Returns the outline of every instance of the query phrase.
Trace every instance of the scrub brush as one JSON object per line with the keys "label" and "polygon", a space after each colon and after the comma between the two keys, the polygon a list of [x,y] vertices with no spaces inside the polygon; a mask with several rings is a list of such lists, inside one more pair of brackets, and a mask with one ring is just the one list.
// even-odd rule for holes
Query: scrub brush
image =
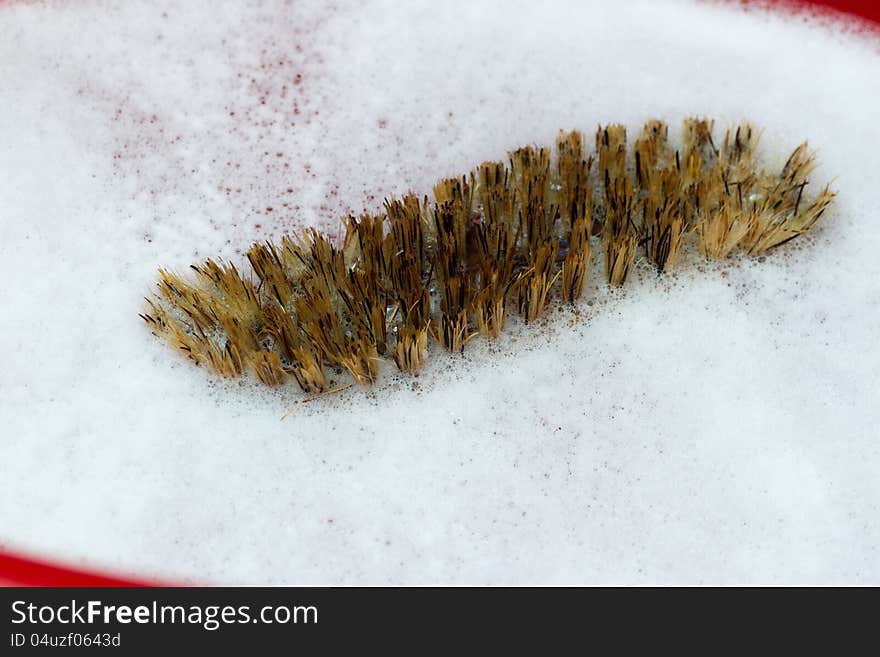
{"label": "scrub brush", "polygon": [[280,385],[292,378],[308,394],[329,390],[328,366],[346,371],[355,384],[372,384],[378,376],[380,359],[389,358],[404,372],[416,375],[427,361],[429,340],[454,353],[461,353],[473,337],[498,338],[512,309],[527,323],[537,320],[549,303],[575,304],[582,295],[594,252],[602,254],[607,285],[623,286],[639,253],[662,273],[677,267],[684,245],[692,240],[706,259],[723,259],[737,251],[759,255],[809,231],[823,216],[836,194],[827,185],[812,197],[805,192],[816,161],[806,142],[796,148],[778,173],[758,168],[756,153],[759,133],[747,122],[728,130],[719,146],[713,138],[714,122],[699,118],[685,119],[681,148],[673,148],[663,121],[649,120],[629,150],[624,126],[610,125],[597,129],[594,154],[586,154],[581,132],[560,132],[553,155],[548,147],[527,146],[510,152],[508,161],[485,162],[468,174],[436,183],[432,199],[411,194],[386,200],[383,213],[345,217],[341,244],[313,229],[252,246],[247,254],[248,270],[210,259],[198,265],[186,276],[160,269],[156,292],[147,299],[142,317],[152,331],[193,362],[227,378],[250,372],[265,385]]}

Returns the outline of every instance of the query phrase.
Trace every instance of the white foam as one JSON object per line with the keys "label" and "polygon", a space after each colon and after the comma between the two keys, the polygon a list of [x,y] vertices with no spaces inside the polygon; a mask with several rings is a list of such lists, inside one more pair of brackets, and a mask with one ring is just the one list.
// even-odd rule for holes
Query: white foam
{"label": "white foam", "polygon": [[[0,542],[68,560],[182,581],[277,583],[879,582],[880,443],[877,439],[880,357],[877,107],[880,100],[880,57],[874,44],[839,30],[730,7],[678,2],[576,3],[445,3],[259,3],[246,8],[207,2],[8,4],[0,6],[0,259],[3,268],[0,387]],[[766,128],[763,150],[773,160],[807,137],[820,153],[819,181],[836,175],[839,200],[831,217],[811,238],[757,262],[744,259],[709,268],[691,256],[674,277],[641,271],[624,292],[610,292],[595,281],[578,312],[556,311],[537,327],[514,325],[497,344],[474,340],[461,360],[433,349],[429,367],[417,380],[386,370],[379,385],[301,404],[298,390],[267,391],[250,382],[218,383],[152,338],[136,315],[158,265],[181,268],[208,255],[238,258],[248,243],[305,225],[332,227],[343,209],[378,208],[384,195],[427,191],[437,177],[458,173],[524,143],[550,143],[557,130],[662,117],[674,125],[691,112],[716,117],[721,125],[747,117]]]}

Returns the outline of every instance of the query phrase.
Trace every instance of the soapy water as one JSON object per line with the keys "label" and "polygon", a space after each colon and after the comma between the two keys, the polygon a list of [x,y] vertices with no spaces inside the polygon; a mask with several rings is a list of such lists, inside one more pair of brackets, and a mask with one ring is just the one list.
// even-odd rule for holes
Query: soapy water
{"label": "soapy water", "polygon": [[[7,545],[96,565],[186,581],[304,583],[877,582],[880,448],[876,440],[880,332],[875,127],[880,87],[880,58],[871,42],[834,27],[724,6],[684,3],[485,3],[444,7],[429,2],[233,6],[87,3],[2,5],[0,52],[0,257],[6,276],[0,330],[8,351],[2,372],[0,538]],[[744,118],[766,128],[760,152],[776,168],[804,137],[820,152],[813,186],[836,176],[837,202],[815,232],[759,259],[743,257],[708,265],[691,252],[670,276],[639,266],[624,290],[610,290],[595,268],[579,306],[555,309],[529,327],[514,319],[499,341],[473,340],[460,358],[433,347],[425,370],[415,379],[385,366],[376,385],[305,402],[295,385],[270,391],[249,380],[217,381],[152,338],[136,315],[160,265],[182,268],[207,256],[241,261],[249,243],[312,225],[333,232],[343,212],[379,209],[386,195],[429,191],[433,182],[526,143],[551,143],[560,128],[591,132],[599,122],[623,121],[632,136],[646,118],[664,118],[675,141],[682,116],[715,116],[716,133]]]}

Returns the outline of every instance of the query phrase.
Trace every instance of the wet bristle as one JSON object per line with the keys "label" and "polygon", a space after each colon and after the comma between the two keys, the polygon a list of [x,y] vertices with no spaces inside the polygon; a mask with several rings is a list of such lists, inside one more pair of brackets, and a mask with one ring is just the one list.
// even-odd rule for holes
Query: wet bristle
{"label": "wet bristle", "polygon": [[[462,177],[441,179],[434,187],[434,199],[413,194],[386,199],[382,214],[344,217],[341,243],[313,229],[272,242],[254,243],[246,253],[249,271],[210,259],[193,267],[190,277],[160,269],[156,292],[147,301],[142,317],[152,331],[193,362],[224,378],[251,372],[263,384],[276,386],[292,379],[309,395],[329,391],[328,365],[361,385],[376,382],[384,356],[404,372],[417,375],[429,357],[429,338],[451,353],[461,353],[475,335],[496,339],[505,327],[508,305],[514,305],[525,324],[535,322],[553,300],[574,305],[583,294],[595,251],[602,252],[607,284],[623,286],[643,245],[645,258],[662,274],[675,268],[690,240],[705,258],[721,260],[737,252],[760,255],[809,231],[823,216],[836,195],[828,185],[812,197],[805,191],[815,166],[815,155],[804,142],[795,149],[777,174],[758,168],[756,151],[759,134],[748,122],[727,130],[719,148],[713,136],[714,122],[701,118],[685,119],[680,150],[670,144],[668,126],[658,119],[647,122],[629,152],[625,127],[611,124],[596,130],[595,153],[586,156],[582,132],[560,132],[554,149],[528,145],[509,153],[509,163],[488,161]],[[602,241],[602,249],[593,249],[592,240]]]}

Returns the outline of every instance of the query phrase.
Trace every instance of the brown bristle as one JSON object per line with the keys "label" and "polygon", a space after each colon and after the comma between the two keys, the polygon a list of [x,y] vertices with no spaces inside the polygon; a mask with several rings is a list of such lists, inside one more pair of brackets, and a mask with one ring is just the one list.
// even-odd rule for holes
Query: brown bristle
{"label": "brown bristle", "polygon": [[561,270],[562,280],[561,296],[563,303],[572,304],[580,298],[588,274],[591,254],[591,249],[589,239],[589,221],[584,217],[575,219],[570,233],[568,251],[564,257]]}
{"label": "brown bristle", "polygon": [[639,239],[639,232],[635,222],[635,212],[632,182],[628,176],[619,176],[612,179],[608,173],[605,180],[605,212],[603,241],[604,239],[606,277],[609,284],[615,286],[621,285],[625,282],[634,259]]}
{"label": "brown bristle", "polygon": [[374,273],[380,281],[387,275],[387,250],[385,244],[385,215],[374,215],[364,214],[357,218],[349,216],[346,223],[345,241],[343,249],[346,259],[350,262],[357,262],[362,270]]}
{"label": "brown bristle", "polygon": [[349,270],[347,276],[337,284],[338,294],[357,333],[376,346],[377,351],[383,355],[386,351],[386,340],[387,332],[386,319],[387,301],[385,291],[375,272],[353,268]]}
{"label": "brown bristle", "polygon": [[389,284],[392,292],[389,304],[393,301],[395,309],[391,321],[400,316],[396,329],[396,342],[392,357],[400,371],[416,374],[422,367],[427,358],[427,337],[431,319],[430,303],[426,281],[426,260],[424,206],[415,195],[409,194],[399,200],[393,198],[385,203],[387,213],[391,223],[391,230],[388,240]]}
{"label": "brown bristle", "polygon": [[427,352],[428,330],[415,328],[409,325],[404,325],[399,329],[393,357],[396,364],[401,371],[413,374],[417,374],[422,368],[427,359]]}
{"label": "brown bristle", "polygon": [[668,127],[664,122],[657,120],[650,120],[644,126],[641,134],[634,144],[634,150],[636,185],[642,189],[649,189],[651,185],[651,179],[665,170],[674,163],[674,153],[667,142],[668,132]]}
{"label": "brown bristle", "polygon": [[517,294],[517,304],[521,315],[527,323],[533,322],[542,312],[547,302],[551,288],[559,274],[553,275],[553,270],[557,259],[558,249],[558,241],[550,240],[540,245],[535,251],[532,260],[532,265],[526,270],[522,272],[514,284]]}
{"label": "brown bristle", "polygon": [[[813,229],[836,196],[828,185],[812,196],[806,190],[816,159],[805,143],[796,148],[778,174],[757,169],[758,132],[746,122],[727,131],[719,149],[713,138],[713,121],[692,117],[684,121],[681,151],[669,145],[667,124],[654,119],[645,124],[628,160],[626,130],[621,124],[597,129],[595,155],[586,156],[581,132],[559,132],[553,169],[548,148],[529,146],[510,152],[509,163],[485,162],[468,175],[438,181],[433,200],[411,194],[386,200],[383,213],[345,217],[342,245],[313,229],[251,246],[246,253],[251,272],[242,273],[233,264],[210,260],[192,266],[189,278],[160,269],[156,293],[147,300],[142,316],[150,330],[192,361],[219,376],[234,377],[249,371],[263,384],[277,386],[292,378],[311,396],[344,390],[348,385],[330,387],[324,366],[346,372],[356,383],[371,384],[377,379],[382,354],[390,357],[401,371],[417,374],[427,361],[429,335],[450,352],[460,353],[475,334],[495,339],[503,331],[511,295],[525,323],[534,323],[554,297],[569,305],[581,298],[591,266],[591,236],[602,234],[606,282],[615,286],[625,284],[641,243],[646,257],[662,272],[669,271],[682,257],[688,239],[694,239],[704,258],[724,258],[737,251],[759,255]],[[591,176],[594,157],[597,164],[595,196]],[[552,293],[557,279],[561,280],[559,295]]]}
{"label": "brown bristle", "polygon": [[433,333],[438,343],[453,353],[461,353],[470,336],[468,317],[471,311],[473,302],[473,287],[470,274],[463,267],[454,249],[442,250],[437,255],[435,271],[441,296],[439,321],[435,322]]}
{"label": "brown bristle", "polygon": [[378,373],[379,357],[375,343],[368,338],[362,337],[358,338],[349,338],[349,342],[339,361],[348,371],[357,383],[363,385],[375,383]]}
{"label": "brown bristle", "polygon": [[510,154],[513,177],[517,186],[517,192],[519,203],[519,229],[525,240],[524,254],[531,263],[540,245],[554,237],[554,225],[559,215],[558,207],[550,205],[549,193],[550,189],[550,149],[527,146],[514,151]]}
{"label": "brown bristle", "polygon": [[247,257],[254,271],[260,280],[260,291],[264,298],[268,296],[283,307],[289,306],[295,293],[293,282],[285,275],[284,266],[278,250],[272,243],[255,243],[247,253]]}
{"label": "brown bristle", "polygon": [[824,213],[836,194],[827,186],[812,200],[804,199],[804,190],[809,181],[809,177],[815,167],[815,155],[805,142],[796,148],[788,159],[779,177],[774,179],[763,176],[755,188],[752,198],[755,215],[754,226],[745,239],[745,247],[751,254],[758,254],[785,243],[811,229]]}
{"label": "brown bristle", "polygon": [[559,182],[558,203],[566,230],[570,232],[575,221],[586,218],[588,225],[592,222],[592,189],[590,181],[590,175],[593,159],[583,157],[583,136],[578,130],[567,133],[561,132],[557,140],[557,173]]}
{"label": "brown bristle", "polygon": [[714,144],[712,133],[714,126],[714,121],[701,118],[686,118],[683,124],[683,147],[684,157],[686,161],[690,159],[704,163],[708,163],[718,155],[718,151]]}
{"label": "brown bristle", "polygon": [[641,135],[634,146],[636,180],[639,190],[643,219],[643,230],[647,257],[662,271],[668,271],[675,265],[680,251],[686,223],[687,206],[681,201],[682,193],[679,183],[680,179],[674,151],[667,141],[668,127],[662,121],[652,120],[645,125]]}
{"label": "brown bristle", "polygon": [[482,335],[491,338],[498,337],[504,326],[505,320],[505,302],[513,280],[516,237],[510,223],[483,223],[475,226],[473,232],[480,264],[479,275],[479,288],[475,298],[475,312],[478,329]]}
{"label": "brown bristle", "polygon": [[310,347],[304,345],[291,351],[291,356],[293,363],[290,367],[290,371],[303,391],[310,394],[321,393],[327,389],[328,385],[321,356]]}
{"label": "brown bristle", "polygon": [[281,385],[285,379],[285,373],[283,369],[279,355],[275,352],[269,351],[259,350],[250,353],[248,356],[248,363],[258,380],[266,385],[274,386]]}
{"label": "brown bristle", "polygon": [[563,230],[568,251],[564,253],[561,271],[562,281],[561,296],[563,303],[573,303],[580,297],[588,273],[591,253],[589,239],[593,221],[592,214],[592,189],[590,181],[590,174],[593,158],[583,158],[583,137],[579,131],[572,131],[567,133],[561,131],[557,140],[559,189],[558,193],[559,203],[562,212]]}
{"label": "brown bristle", "polygon": [[627,140],[625,127],[615,124],[597,129],[596,140],[596,148],[598,155],[598,169],[600,180],[612,182],[626,175],[626,144]]}
{"label": "brown bristle", "polygon": [[474,174],[473,173],[458,178],[453,178],[441,179],[434,187],[435,200],[437,204],[452,203],[459,204],[464,211],[469,212],[473,208]]}
{"label": "brown bristle", "polygon": [[509,170],[503,162],[485,162],[478,168],[479,192],[482,217],[486,224],[504,223],[513,224],[515,215],[516,191],[511,184]]}

